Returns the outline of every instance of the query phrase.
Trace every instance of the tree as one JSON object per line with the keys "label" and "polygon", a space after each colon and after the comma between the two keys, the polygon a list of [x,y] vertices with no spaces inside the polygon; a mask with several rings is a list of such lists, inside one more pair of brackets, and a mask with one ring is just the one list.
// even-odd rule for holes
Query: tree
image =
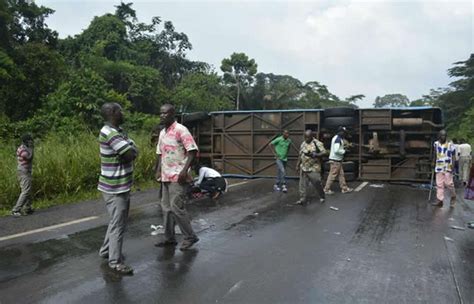
{"label": "tree", "polygon": [[360,101],[364,99],[365,97],[365,95],[361,94],[355,94],[357,95],[352,95],[346,98],[345,101],[351,104],[355,104],[358,101]]}
{"label": "tree", "polygon": [[373,105],[374,105],[375,108],[394,107],[407,107],[409,104],[409,100],[407,96],[400,94],[388,94],[381,97],[377,96]]}
{"label": "tree", "polygon": [[15,49],[12,58],[15,65],[12,73],[9,78],[0,85],[0,101],[5,103],[1,108],[3,108],[7,116],[16,121],[26,119],[32,116],[38,109],[42,107],[45,96],[55,91],[58,86],[66,74],[66,68],[63,59],[61,55],[44,44],[38,43],[28,43]]}
{"label": "tree", "polygon": [[249,100],[245,100],[244,108],[253,109],[284,109],[290,107],[290,104],[298,99],[302,92],[303,84],[297,79],[287,75],[277,75],[270,73],[258,73],[255,78],[256,79],[255,84],[251,89],[249,96]]}
{"label": "tree", "polygon": [[224,81],[235,86],[236,90],[236,109],[239,110],[240,108],[240,96],[242,87],[246,87],[253,83],[254,79],[254,76],[257,72],[257,65],[254,59],[250,59],[245,53],[233,53],[230,58],[226,58],[222,60],[221,69],[224,73]]}
{"label": "tree", "polygon": [[107,102],[116,102],[121,104],[127,111],[131,106],[124,96],[115,92],[105,80],[97,73],[89,69],[84,69],[72,73],[66,81],[62,83],[56,91],[48,96],[44,106],[39,115],[46,118],[53,127],[60,126],[63,118],[75,118],[91,129],[97,129],[100,125],[102,121],[100,114],[100,109],[103,104]]}
{"label": "tree", "polygon": [[30,117],[41,106],[44,96],[55,90],[64,74],[65,67],[62,58],[54,49],[57,44],[57,33],[48,28],[45,22],[46,18],[55,11],[48,8],[36,5],[33,1],[15,0],[0,0],[0,113],[7,116],[12,120],[16,121]]}
{"label": "tree", "polygon": [[172,100],[179,110],[183,112],[208,111],[224,110],[229,109],[232,107],[231,101],[227,95],[224,87],[221,83],[221,78],[216,73],[212,72],[210,73],[190,73],[184,76],[180,84],[176,88],[173,94]]}

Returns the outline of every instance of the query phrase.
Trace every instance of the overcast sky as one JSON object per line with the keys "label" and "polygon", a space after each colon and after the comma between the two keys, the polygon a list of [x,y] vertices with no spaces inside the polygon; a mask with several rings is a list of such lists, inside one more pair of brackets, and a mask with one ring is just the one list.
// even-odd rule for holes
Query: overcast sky
{"label": "overcast sky", "polygon": [[[375,97],[391,93],[403,93],[412,100],[420,97],[432,88],[445,87],[451,82],[445,71],[455,62],[467,59],[474,48],[474,34],[473,5],[471,0],[455,1],[369,1],[256,1],[140,1],[126,0],[133,3],[140,21],[149,22],[154,15],[172,21],[177,31],[185,32],[194,46],[188,55],[190,59],[208,62],[219,70],[221,60],[234,52],[244,52],[257,61],[259,72],[291,75],[304,82],[316,80],[328,86],[330,91],[342,98],[355,94],[363,94],[367,96],[359,105],[365,107],[371,105]],[[48,25],[59,32],[60,37],[77,34],[87,27],[93,17],[115,10],[114,6],[121,1],[37,0],[36,3],[50,7],[56,11],[47,21]]]}

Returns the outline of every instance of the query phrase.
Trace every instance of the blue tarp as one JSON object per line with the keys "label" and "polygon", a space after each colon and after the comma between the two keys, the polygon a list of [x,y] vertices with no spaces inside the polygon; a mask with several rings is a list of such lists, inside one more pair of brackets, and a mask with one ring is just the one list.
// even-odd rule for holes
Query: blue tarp
{"label": "blue tarp", "polygon": [[[209,114],[234,114],[257,113],[276,113],[299,112],[321,112],[325,109],[288,109],[286,110],[244,110],[236,111],[238,110],[224,111],[220,111],[210,112]],[[397,107],[375,108],[355,108],[355,110],[374,110],[372,109],[381,110],[422,110],[435,109],[439,109],[438,107],[424,106],[417,106],[415,107]]]}

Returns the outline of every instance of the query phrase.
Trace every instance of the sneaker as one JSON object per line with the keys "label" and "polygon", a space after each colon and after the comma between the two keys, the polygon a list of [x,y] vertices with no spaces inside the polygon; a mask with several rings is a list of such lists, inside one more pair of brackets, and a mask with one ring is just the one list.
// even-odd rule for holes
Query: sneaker
{"label": "sneaker", "polygon": [[352,188],[347,188],[341,191],[343,193],[349,193],[354,191],[354,189]]}
{"label": "sneaker", "polygon": [[22,213],[18,211],[12,211],[11,214],[12,216],[17,217],[21,217],[22,215]]}
{"label": "sneaker", "polygon": [[277,192],[281,191],[281,189],[278,185],[274,185],[273,190]]}
{"label": "sneaker", "polygon": [[325,203],[325,198],[320,198],[320,203]]}
{"label": "sneaker", "polygon": [[180,248],[181,251],[184,251],[190,249],[193,245],[199,241],[199,238],[197,237],[193,238],[195,239],[186,240],[183,242]]}
{"label": "sneaker", "polygon": [[282,187],[282,191],[283,193],[287,193],[288,191],[287,187],[285,186],[287,185],[283,185]]}
{"label": "sneaker", "polygon": [[327,195],[331,195],[335,193],[331,190],[324,190],[324,193]]}
{"label": "sneaker", "polygon": [[159,242],[154,245],[156,247],[173,247],[177,245],[178,244],[177,241],[173,240],[164,240]]}
{"label": "sneaker", "polygon": [[133,270],[130,266],[123,264],[119,263],[121,264],[109,264],[109,268],[115,272],[120,274],[127,275],[131,275],[133,274]]}

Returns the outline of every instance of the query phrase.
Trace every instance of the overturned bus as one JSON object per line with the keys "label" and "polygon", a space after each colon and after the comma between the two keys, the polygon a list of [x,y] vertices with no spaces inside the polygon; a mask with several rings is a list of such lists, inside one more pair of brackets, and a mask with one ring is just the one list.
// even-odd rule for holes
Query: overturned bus
{"label": "overturned bus", "polygon": [[[439,108],[423,107],[360,109],[345,107],[322,109],[267,110],[257,111],[230,111],[184,114],[181,118],[182,122],[192,129],[200,149],[200,162],[210,165],[225,175],[243,177],[274,177],[277,171],[274,158],[269,143],[284,130],[289,130],[292,143],[289,153],[287,175],[291,177],[296,177],[296,165],[298,152],[305,130],[311,129],[317,138],[329,149],[331,139],[339,125],[349,129],[348,140],[351,146],[346,153],[344,167],[347,180],[366,180],[424,182],[430,179],[433,154],[432,148],[438,132],[443,128],[442,112]],[[323,166],[323,173],[328,171],[329,166],[325,158]]]}

